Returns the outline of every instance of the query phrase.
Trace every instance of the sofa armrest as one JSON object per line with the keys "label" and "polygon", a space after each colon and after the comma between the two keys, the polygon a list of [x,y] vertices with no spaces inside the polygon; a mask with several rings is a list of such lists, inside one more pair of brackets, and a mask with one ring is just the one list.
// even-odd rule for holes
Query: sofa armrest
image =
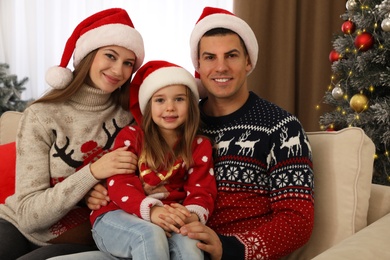
{"label": "sofa armrest", "polygon": [[[376,184],[372,184],[371,191],[369,206],[367,220],[367,224],[371,224],[380,219],[384,216],[390,213],[390,186],[380,185]],[[389,224],[390,226],[390,221]]]}
{"label": "sofa armrest", "polygon": [[4,144],[12,142],[15,142],[17,130],[22,113],[21,112],[11,111],[6,111],[1,115],[0,120],[0,144]]}
{"label": "sofa armrest", "polygon": [[379,260],[390,259],[390,252],[388,242],[389,242],[390,226],[390,214],[388,214],[377,221],[356,233],[315,257],[311,260],[341,260],[348,259],[361,260],[374,259]]}

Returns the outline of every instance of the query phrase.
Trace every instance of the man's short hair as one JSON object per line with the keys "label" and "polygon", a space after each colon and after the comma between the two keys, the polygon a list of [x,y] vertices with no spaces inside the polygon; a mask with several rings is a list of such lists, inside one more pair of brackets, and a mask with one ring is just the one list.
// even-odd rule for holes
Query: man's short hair
{"label": "man's short hair", "polygon": [[[225,35],[234,34],[238,36],[241,44],[244,50],[245,55],[247,56],[248,54],[248,52],[245,44],[243,40],[238,33],[226,28],[218,27],[219,28],[214,28],[210,30],[209,30],[201,37],[206,37],[220,35]],[[198,52],[198,58],[200,58],[200,40],[198,43],[198,49],[197,54]]]}

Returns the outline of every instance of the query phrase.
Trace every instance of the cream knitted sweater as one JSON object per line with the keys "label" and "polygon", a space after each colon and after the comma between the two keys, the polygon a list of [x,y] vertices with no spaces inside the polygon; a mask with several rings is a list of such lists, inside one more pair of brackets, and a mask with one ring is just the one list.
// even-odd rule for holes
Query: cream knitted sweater
{"label": "cream knitted sweater", "polygon": [[17,137],[16,188],[15,194],[7,198],[6,203],[0,206],[0,217],[14,224],[29,240],[38,245],[46,245],[48,241],[58,236],[67,230],[80,224],[89,218],[89,213],[86,208],[83,209],[77,206],[84,196],[98,181],[91,175],[89,163],[98,159],[112,148],[115,138],[120,129],[129,123],[132,118],[129,112],[114,106],[109,94],[86,85],[68,101],[61,103],[36,103],[26,109],[19,125]]}

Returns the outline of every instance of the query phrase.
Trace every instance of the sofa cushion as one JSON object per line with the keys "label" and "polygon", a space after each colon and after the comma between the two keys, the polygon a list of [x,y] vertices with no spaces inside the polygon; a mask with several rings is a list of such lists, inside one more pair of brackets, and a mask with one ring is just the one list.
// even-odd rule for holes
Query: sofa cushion
{"label": "sofa cushion", "polygon": [[11,142],[11,143],[0,145],[0,156],[1,160],[0,167],[0,203],[4,203],[6,197],[13,194],[15,190],[15,171],[16,155],[16,151],[15,142]]}
{"label": "sofa cushion", "polygon": [[344,240],[330,249],[313,258],[313,260],[346,260],[344,259],[362,260],[373,259],[377,260],[384,259],[390,259],[390,251],[388,246],[390,230],[390,214],[388,214],[377,221],[361,230],[356,234]]}
{"label": "sofa cushion", "polygon": [[314,184],[315,210],[314,227],[312,235],[308,243],[304,246],[286,258],[289,259],[310,259],[367,226],[367,217],[371,187],[375,146],[361,128],[351,127],[339,131],[331,132],[311,132],[307,133],[312,149],[314,176]]}

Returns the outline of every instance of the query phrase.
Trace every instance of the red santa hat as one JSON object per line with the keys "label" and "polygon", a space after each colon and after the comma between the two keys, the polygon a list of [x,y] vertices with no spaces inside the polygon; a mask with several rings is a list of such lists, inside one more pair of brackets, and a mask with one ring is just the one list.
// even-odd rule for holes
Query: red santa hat
{"label": "red santa hat", "polygon": [[75,68],[84,57],[92,51],[101,47],[111,45],[115,45],[123,47],[133,51],[136,56],[136,62],[134,68],[135,71],[140,67],[143,62],[144,56],[144,46],[142,37],[139,32],[135,28],[127,12],[120,8],[111,8],[94,14],[82,21],[75,29],[70,37],[67,41],[65,47],[61,60],[60,65],[50,68],[46,74],[46,82],[52,87],[56,89],[66,88],[73,78],[73,74],[67,67],[73,53],[73,64]]}
{"label": "red santa hat", "polygon": [[[191,57],[193,65],[196,71],[198,71],[198,44],[203,35],[208,31],[212,29],[219,28],[224,28],[229,29],[236,33],[241,37],[244,42],[249,55],[250,60],[252,65],[252,69],[248,73],[248,75],[253,71],[256,65],[258,57],[258,45],[256,37],[253,31],[247,23],[243,20],[232,13],[226,10],[219,8],[209,7],[205,7],[192,32],[190,38],[190,43]],[[199,74],[195,73],[200,88],[199,91],[203,93],[202,87],[198,78]]]}
{"label": "red santa hat", "polygon": [[193,93],[196,99],[199,100],[199,96],[196,82],[192,74],[185,69],[175,64],[161,60],[154,60],[146,63],[138,70],[130,84],[130,111],[138,124],[141,124],[141,120],[147,104],[153,94],[162,88],[170,85],[179,84],[187,86]]}

